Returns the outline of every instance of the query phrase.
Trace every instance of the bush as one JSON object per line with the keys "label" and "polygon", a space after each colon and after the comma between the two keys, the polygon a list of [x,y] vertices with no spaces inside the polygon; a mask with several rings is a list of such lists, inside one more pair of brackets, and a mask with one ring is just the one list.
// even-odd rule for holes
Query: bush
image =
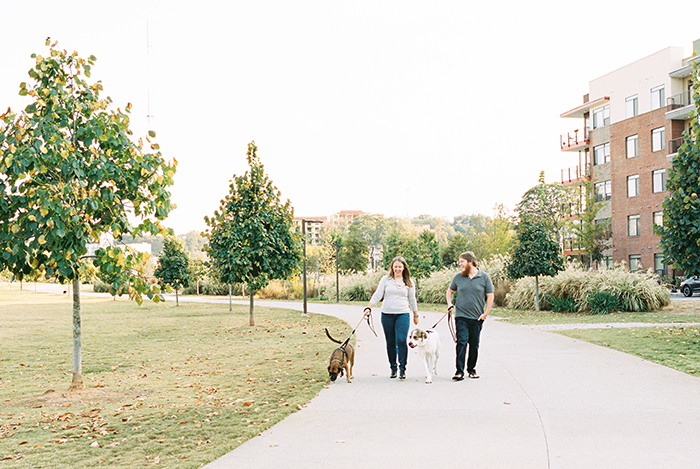
{"label": "bush", "polygon": [[598,291],[589,296],[588,303],[589,301],[589,310],[591,314],[607,314],[616,311],[618,308],[619,302],[619,298],[610,292],[604,291]]}
{"label": "bush", "polygon": [[111,286],[108,284],[100,280],[96,279],[95,279],[93,283],[93,291],[99,293],[110,293],[111,291]]}
{"label": "bush", "polygon": [[[210,277],[205,277],[199,281],[199,292],[201,295],[214,296],[228,296],[229,292],[229,286],[221,283],[217,280]],[[231,290],[233,296],[243,296],[243,284],[234,284]],[[188,295],[193,295],[197,294],[197,290],[196,283],[185,288],[182,293]]]}
{"label": "bush", "polygon": [[550,299],[550,310],[557,312],[576,312],[578,308],[576,302],[573,298],[567,297],[560,297],[552,296]]}
{"label": "bush", "polygon": [[446,291],[450,284],[452,279],[457,272],[454,268],[445,268],[434,272],[427,278],[420,280],[418,291],[418,298],[419,302],[433,303],[438,304],[446,304]]}
{"label": "bush", "polygon": [[[578,267],[570,267],[553,277],[540,278],[540,308],[558,311],[567,310],[597,314],[603,314],[613,311],[624,311],[633,312],[658,310],[670,303],[670,294],[664,286],[660,285],[656,276],[649,273],[630,272],[620,267],[612,269],[593,271],[583,270]],[[518,281],[507,298],[508,306],[517,309],[534,309],[534,277],[526,277]]]}

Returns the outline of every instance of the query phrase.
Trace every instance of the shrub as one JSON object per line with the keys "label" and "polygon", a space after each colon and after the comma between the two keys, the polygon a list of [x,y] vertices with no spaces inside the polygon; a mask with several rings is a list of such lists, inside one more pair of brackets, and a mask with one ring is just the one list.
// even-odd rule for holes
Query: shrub
{"label": "shrub", "polygon": [[591,314],[607,314],[615,311],[618,309],[619,299],[616,295],[606,291],[598,291],[590,295],[588,300],[589,306],[589,310]]}
{"label": "shrub", "polygon": [[560,297],[552,296],[550,299],[550,310],[557,312],[576,312],[578,309],[577,303],[574,298],[566,297]]}
{"label": "shrub", "polygon": [[452,279],[457,271],[453,268],[446,268],[434,272],[427,278],[421,279],[418,290],[418,301],[421,302],[441,304],[446,304],[446,291],[450,284]]}
{"label": "shrub", "polygon": [[340,284],[340,298],[344,301],[369,301],[372,295],[375,291],[380,281],[382,276],[387,275],[385,271],[381,271],[372,273],[354,274],[347,276],[342,276]]}
{"label": "shrub", "polygon": [[111,291],[111,286],[108,284],[100,280],[96,279],[95,279],[93,283],[93,291],[99,293],[110,293]]}
{"label": "shrub", "polygon": [[[670,303],[670,294],[664,286],[660,285],[656,276],[649,273],[630,272],[621,267],[595,271],[588,271],[575,267],[570,267],[553,278],[544,278],[540,280],[541,308],[564,312],[568,308],[574,311],[602,314],[617,310],[633,312],[657,310]],[[534,278],[526,277],[518,281],[507,298],[508,306],[517,309],[534,309]]]}
{"label": "shrub", "polygon": [[[199,281],[199,292],[201,295],[216,296],[228,296],[229,292],[229,286],[221,283],[217,280],[210,277],[205,277]],[[234,284],[231,290],[233,296],[242,296],[244,289],[242,284]],[[184,289],[183,294],[191,295],[197,293],[196,283]]]}
{"label": "shrub", "polygon": [[[506,298],[507,306],[516,309],[520,309],[535,310],[535,277],[523,277],[515,283]],[[544,277],[539,279],[539,289],[540,293],[539,304],[541,310],[545,310],[550,309],[551,298],[548,292],[549,283],[552,281],[552,277]]]}

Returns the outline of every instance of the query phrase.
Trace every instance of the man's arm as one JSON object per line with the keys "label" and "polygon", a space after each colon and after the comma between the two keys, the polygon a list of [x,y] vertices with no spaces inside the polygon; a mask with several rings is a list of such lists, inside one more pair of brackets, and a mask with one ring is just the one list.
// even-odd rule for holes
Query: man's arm
{"label": "man's arm", "polygon": [[495,296],[496,295],[492,292],[486,294],[486,302],[484,312],[479,318],[479,320],[485,320],[486,318],[489,314],[494,302]]}
{"label": "man's arm", "polygon": [[448,288],[446,292],[446,297],[448,309],[452,308],[453,306],[452,300],[454,295],[455,291]]}

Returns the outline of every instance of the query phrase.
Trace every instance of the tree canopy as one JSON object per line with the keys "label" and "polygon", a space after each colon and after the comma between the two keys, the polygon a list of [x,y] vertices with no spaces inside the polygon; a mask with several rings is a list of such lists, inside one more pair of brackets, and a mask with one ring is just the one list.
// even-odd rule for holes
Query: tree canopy
{"label": "tree canopy", "polygon": [[165,238],[163,251],[158,261],[158,266],[155,270],[154,275],[162,283],[171,287],[176,291],[176,303],[179,307],[179,301],[178,292],[180,288],[189,286],[191,274],[188,255],[184,248],[182,241],[172,235]]}
{"label": "tree canopy", "polygon": [[660,243],[667,262],[684,271],[686,275],[700,275],[700,121],[700,64],[693,62],[693,98],[696,108],[692,112],[690,128],[684,132],[682,145],[674,158],[667,182],[668,195],[663,204],[663,226],[656,226],[655,231],[661,236]]}
{"label": "tree canopy", "polygon": [[538,276],[554,276],[564,268],[559,245],[553,238],[552,234],[544,223],[540,223],[529,221],[524,221],[517,226],[517,240],[512,256],[512,260],[508,267],[508,274],[513,278],[518,279],[526,276],[535,277],[536,281],[536,308],[539,312],[539,305]]}
{"label": "tree canopy", "polygon": [[[123,111],[111,109],[111,98],[101,98],[102,84],[86,82],[96,59],[93,55],[86,59],[58,48],[47,39],[48,57],[32,54],[35,64],[29,71],[30,83],[20,83],[20,94],[32,100],[19,115],[9,110],[0,116],[0,263],[19,279],[38,272],[61,283],[74,282],[74,352],[73,387],[81,387],[79,272],[89,258],[88,245],[99,243],[105,234],[117,239],[123,235],[156,234],[166,231],[160,223],[172,209],[168,188],[173,182],[176,162],[166,162],[152,139],[156,134],[151,131],[145,141],[133,142],[129,123],[130,103]],[[143,295],[161,301],[159,287],[145,278],[144,272],[147,255],[114,246],[97,249],[92,261],[103,277],[112,278],[112,294],[127,294],[140,303]]]}
{"label": "tree canopy", "polygon": [[521,221],[541,223],[545,229],[550,230],[556,237],[559,242],[562,238],[562,232],[568,216],[572,214],[572,208],[577,205],[576,195],[570,188],[559,183],[545,183],[544,172],[540,172],[538,184],[525,192],[520,203],[515,207]]}
{"label": "tree canopy", "polygon": [[264,167],[256,153],[258,147],[252,142],[248,145],[247,160],[250,169],[242,176],[234,176],[229,187],[229,191],[212,217],[204,217],[208,228],[204,235],[208,241],[205,249],[209,256],[213,270],[224,284],[246,283],[250,298],[250,326],[254,325],[254,294],[275,279],[286,279],[295,273],[302,259],[300,233],[293,223],[293,209],[289,200],[281,202],[280,193],[264,171]]}

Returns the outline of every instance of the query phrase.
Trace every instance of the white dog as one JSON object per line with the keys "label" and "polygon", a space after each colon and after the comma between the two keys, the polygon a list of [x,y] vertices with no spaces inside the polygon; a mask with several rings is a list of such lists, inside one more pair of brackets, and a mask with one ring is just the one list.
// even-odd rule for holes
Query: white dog
{"label": "white dog", "polygon": [[437,374],[437,363],[439,356],[440,341],[438,332],[431,330],[424,331],[420,329],[415,329],[410,333],[408,345],[412,348],[416,348],[423,362],[426,373],[426,384],[432,383],[432,376]]}

